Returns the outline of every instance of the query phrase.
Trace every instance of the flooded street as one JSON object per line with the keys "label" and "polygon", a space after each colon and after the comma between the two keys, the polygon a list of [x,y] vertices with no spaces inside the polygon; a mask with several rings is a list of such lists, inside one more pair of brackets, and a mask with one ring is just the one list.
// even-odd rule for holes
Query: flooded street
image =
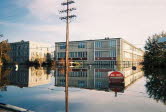
{"label": "flooded street", "polygon": [[77,0],[0,0],[0,89],[0,112],[166,112],[166,23],[166,15],[164,14],[166,10],[166,0]]}
{"label": "flooded street", "polygon": [[96,66],[88,67],[90,66],[84,67],[71,69],[69,73],[69,80],[68,84],[69,86],[68,97],[68,102],[65,101],[65,77],[64,69],[60,68],[56,68],[55,70],[51,70],[47,68],[39,67],[40,68],[30,67],[21,67],[16,71],[12,69],[1,70],[1,80],[0,103],[3,103],[13,105],[31,110],[37,112],[66,112],[66,107],[65,102],[69,104],[69,111],[72,112],[124,112],[166,112],[166,106],[163,101],[164,101],[165,96],[161,96],[161,98],[155,100],[151,95],[151,99],[148,91],[147,81],[149,85],[149,80],[145,77],[143,72],[139,69],[134,71],[128,68],[115,68],[121,70],[125,74],[124,83],[113,83],[120,80],[115,79],[110,79],[107,72],[115,70],[114,67],[108,66]]}

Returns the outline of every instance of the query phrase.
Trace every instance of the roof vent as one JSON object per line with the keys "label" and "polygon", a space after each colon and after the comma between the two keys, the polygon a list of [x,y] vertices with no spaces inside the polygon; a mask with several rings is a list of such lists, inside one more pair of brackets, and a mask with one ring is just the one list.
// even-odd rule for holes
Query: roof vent
{"label": "roof vent", "polygon": [[109,37],[105,37],[105,40],[109,40]]}

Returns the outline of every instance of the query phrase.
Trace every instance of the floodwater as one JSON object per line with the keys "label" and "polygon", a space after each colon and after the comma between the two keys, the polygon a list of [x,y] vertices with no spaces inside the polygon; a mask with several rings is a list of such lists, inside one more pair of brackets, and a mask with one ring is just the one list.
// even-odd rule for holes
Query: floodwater
{"label": "floodwater", "polygon": [[[69,76],[68,87],[68,91],[65,91],[65,72],[63,68],[57,68],[53,70],[49,68],[45,68],[41,67],[37,68],[33,67],[21,67],[17,70],[13,69],[0,69],[0,103],[10,104],[37,112],[86,112],[166,112],[166,83],[165,72],[158,72],[162,70],[148,70],[144,72],[137,68],[137,70],[133,70],[130,68],[116,68],[109,66],[84,66],[86,67],[74,68],[70,69]],[[118,80],[111,80],[108,76],[108,71],[114,71],[116,70],[121,71],[125,77],[123,83]]]}

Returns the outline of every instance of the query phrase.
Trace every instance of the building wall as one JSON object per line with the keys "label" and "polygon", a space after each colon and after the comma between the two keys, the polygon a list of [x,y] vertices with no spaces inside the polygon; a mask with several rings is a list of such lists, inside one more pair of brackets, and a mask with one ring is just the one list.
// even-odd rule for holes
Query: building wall
{"label": "building wall", "polygon": [[[106,64],[108,60],[111,61],[116,61],[117,51],[118,53],[116,45],[118,43],[119,39],[110,39],[108,40],[102,39],[100,40],[94,40],[80,41],[76,41],[70,42],[69,47],[70,54],[69,57],[73,59],[71,60],[80,61],[89,64],[103,63],[106,62]],[[63,42],[59,43],[55,43],[55,49],[56,51],[55,56],[57,61],[61,59],[61,58],[65,58],[65,43]],[[112,45],[110,44],[112,41]],[[82,52],[83,54],[83,55],[81,54]],[[112,53],[113,52],[115,53]]]}
{"label": "building wall", "polygon": [[128,42],[122,39],[121,40],[121,56],[120,60],[119,60],[121,64],[123,67],[138,66],[143,60],[144,51],[140,49],[135,47],[135,46]]}
{"label": "building wall", "polygon": [[21,41],[22,42],[10,43],[11,49],[10,53],[9,54],[12,62],[15,62],[20,63],[25,62],[29,60],[29,42]]}
{"label": "building wall", "polygon": [[[69,58],[70,58],[74,61],[81,61],[87,64],[112,64],[114,65],[126,63],[129,61],[130,63],[133,61],[142,61],[143,51],[137,48],[133,45],[126,41],[120,38],[107,38],[105,39],[92,40],[78,41],[73,41],[69,43],[69,51],[70,53]],[[59,42],[61,43],[55,43],[55,51],[56,49],[55,56],[57,61],[63,58],[65,58],[65,43],[63,42]],[[82,53],[86,53],[86,56],[83,56],[79,54]],[[126,62],[123,62],[124,61]]]}
{"label": "building wall", "polygon": [[25,63],[27,61],[34,61],[36,59],[42,59],[40,60],[45,61],[48,53],[51,53],[50,49],[50,45],[49,44],[45,44],[36,42],[26,41],[22,41],[20,42],[10,43],[11,49],[10,53],[9,54],[12,62],[21,63]]}
{"label": "building wall", "polygon": [[39,59],[43,61],[46,61],[46,59],[49,53],[50,55],[51,51],[51,49],[50,51],[51,46],[47,44],[35,42],[30,42],[29,47],[30,48],[29,51],[29,61],[36,61],[34,60]]}

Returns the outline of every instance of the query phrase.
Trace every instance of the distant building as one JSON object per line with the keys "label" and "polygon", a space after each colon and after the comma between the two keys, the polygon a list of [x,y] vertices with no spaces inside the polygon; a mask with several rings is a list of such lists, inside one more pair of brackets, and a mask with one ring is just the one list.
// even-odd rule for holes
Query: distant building
{"label": "distant building", "polygon": [[162,47],[164,51],[166,48],[166,37],[161,37],[163,38],[159,38],[158,41],[159,45],[164,47]]}
{"label": "distant building", "polygon": [[[79,61],[88,64],[107,64],[112,65],[123,64],[129,66],[135,65],[137,66],[143,59],[143,57],[144,51],[139,48],[136,47],[130,43],[121,38],[106,38],[104,39],[91,40],[77,41],[71,41],[69,44],[69,49],[70,55],[69,53],[69,58],[74,61]],[[66,47],[65,42],[56,42],[55,45],[55,57],[56,61],[58,61],[65,58],[65,49]]]}
{"label": "distant building", "polygon": [[34,61],[39,59],[43,61],[45,61],[49,56],[51,52],[50,50],[51,46],[48,44],[41,43],[37,42],[27,41],[20,41],[22,42],[18,42],[10,43],[11,49],[10,53],[9,54],[12,62],[21,63],[25,63],[27,61]]}
{"label": "distant building", "polygon": [[163,37],[158,39],[158,43],[166,43],[166,37]]}

